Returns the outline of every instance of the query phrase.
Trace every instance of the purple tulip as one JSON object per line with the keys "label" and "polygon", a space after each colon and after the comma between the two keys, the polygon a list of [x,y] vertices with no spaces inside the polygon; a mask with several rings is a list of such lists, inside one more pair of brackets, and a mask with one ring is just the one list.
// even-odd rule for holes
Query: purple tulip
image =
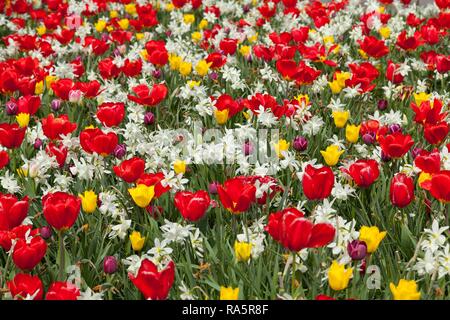
{"label": "purple tulip", "polygon": [[367,251],[367,246],[365,242],[363,241],[358,240],[354,240],[350,242],[349,242],[347,246],[347,250],[349,255],[352,259],[353,260],[361,260],[366,257]]}
{"label": "purple tulip", "polygon": [[103,266],[104,272],[108,274],[112,274],[116,272],[118,268],[118,264],[117,259],[113,256],[106,256],[104,259]]}
{"label": "purple tulip", "polygon": [[293,144],[293,148],[298,151],[304,151],[306,150],[308,146],[308,142],[306,138],[302,136],[296,136],[294,139]]}

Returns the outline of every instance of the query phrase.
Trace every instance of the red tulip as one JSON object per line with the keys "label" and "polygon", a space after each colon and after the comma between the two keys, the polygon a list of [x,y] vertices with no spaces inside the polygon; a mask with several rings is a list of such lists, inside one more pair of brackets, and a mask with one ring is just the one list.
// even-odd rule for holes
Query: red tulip
{"label": "red tulip", "polygon": [[142,69],[142,60],[140,59],[134,60],[136,61],[131,61],[128,59],[126,59],[122,68],[122,72],[128,77],[134,77],[140,74]]}
{"label": "red tulip", "polygon": [[237,114],[241,109],[239,103],[235,101],[232,97],[226,94],[221,94],[223,95],[219,96],[215,102],[215,106],[217,110],[222,111],[226,109],[228,109],[228,117],[230,118]]}
{"label": "red tulip", "polygon": [[174,281],[175,275],[175,265],[173,261],[170,261],[164,270],[160,271],[154,263],[148,259],[143,260],[136,276],[130,273],[128,275],[133,284],[139,289],[146,299],[157,300],[162,300],[166,299]]}
{"label": "red tulip", "polygon": [[441,55],[437,55],[436,60],[436,68],[439,73],[443,73],[442,74],[447,72],[450,71],[450,54],[449,56]]}
{"label": "red tulip", "polygon": [[81,202],[80,198],[70,194],[63,192],[57,192],[53,193],[48,193],[42,198],[43,212],[45,218],[50,225],[56,229],[59,230],[69,229],[75,222],[77,218],[80,211]]}
{"label": "red tulip", "polygon": [[166,48],[164,40],[151,40],[146,43],[145,48],[148,54],[148,61],[157,66],[162,66],[166,64],[167,64],[169,56]]}
{"label": "red tulip", "polygon": [[41,261],[45,254],[47,249],[47,245],[45,241],[39,236],[34,236],[30,237],[25,235],[25,239],[21,238],[16,241],[13,251],[12,257],[13,261],[17,267],[23,270],[31,270]]}
{"label": "red tulip", "polygon": [[407,153],[414,143],[414,142],[410,135],[405,135],[400,132],[396,132],[385,136],[379,136],[378,139],[381,148],[384,154],[392,158],[401,158]]}
{"label": "red tulip", "polygon": [[128,99],[139,104],[146,106],[154,106],[160,103],[167,96],[168,90],[165,84],[154,84],[151,90],[147,85],[141,84],[131,89],[138,96],[128,95]]}
{"label": "red tulip", "polygon": [[[33,115],[37,112],[41,104],[41,100],[39,96],[36,96],[28,95],[26,96],[22,96],[17,100],[18,112],[19,113],[24,113],[28,114]],[[15,99],[11,99],[12,102]]]}
{"label": "red tulip", "polygon": [[158,198],[163,194],[170,190],[170,186],[164,186],[162,185],[162,181],[165,177],[163,173],[161,172],[157,172],[159,173],[144,173],[136,182],[137,186],[139,184],[143,184],[147,186],[153,186],[155,187],[154,192],[155,190],[155,198]]}
{"label": "red tulip", "polygon": [[75,87],[81,91],[82,91],[84,97],[89,99],[90,98],[95,98],[100,92],[101,84],[96,80],[92,80],[94,81],[82,82],[78,82]]}
{"label": "red tulip", "polygon": [[46,117],[41,120],[43,132],[45,136],[51,140],[60,140],[62,135],[66,135],[73,132],[77,126],[75,123],[71,123],[67,115],[62,115],[55,118],[54,114],[50,114]]}
{"label": "red tulip", "polygon": [[372,159],[360,159],[355,162],[347,169],[342,169],[342,171],[350,175],[353,180],[359,187],[366,188],[373,184],[380,175],[378,162]]}
{"label": "red tulip", "polygon": [[0,194],[0,230],[10,230],[15,227],[21,224],[26,217],[28,212],[29,205],[29,201],[26,195],[22,200],[18,200],[16,196],[9,194]]}
{"label": "red tulip", "polygon": [[220,49],[224,52],[225,55],[232,55],[236,52],[237,46],[237,40],[235,39],[226,38],[222,40],[221,41],[219,45]]}
{"label": "red tulip", "polygon": [[78,287],[73,284],[69,282],[62,282],[58,281],[53,283],[52,283],[49,288],[46,295],[46,300],[77,300],[77,299],[80,295],[80,291]]}
{"label": "red tulip", "polygon": [[414,122],[424,125],[427,124],[436,124],[444,120],[447,114],[447,112],[441,113],[442,107],[442,101],[435,98],[433,102],[429,101],[424,101],[418,106],[412,102],[411,107],[415,114]]}
{"label": "red tulip", "polygon": [[254,185],[244,181],[238,178],[233,178],[228,180],[222,185],[218,186],[218,192],[219,198],[222,204],[225,208],[231,212],[236,214],[241,213],[248,210],[251,204],[255,202],[256,192],[256,188]]}
{"label": "red tulip", "polygon": [[392,178],[390,186],[390,199],[392,204],[400,208],[407,207],[405,206],[409,205],[414,198],[414,182],[412,178],[402,173],[398,173]]}
{"label": "red tulip", "polygon": [[4,168],[7,164],[8,166],[9,160],[9,156],[7,152],[5,151],[0,151],[0,170]]}
{"label": "red tulip", "polygon": [[310,200],[321,200],[327,198],[331,193],[332,189],[334,185],[334,175],[330,167],[324,166],[316,168],[311,165],[307,165],[304,172],[302,180],[302,185],[303,191],[306,197]]}
{"label": "red tulip", "polygon": [[48,155],[53,156],[56,158],[57,163],[58,163],[61,169],[64,165],[68,154],[68,150],[61,142],[58,146],[52,142],[50,142],[45,149]]}
{"label": "red tulip", "polygon": [[373,90],[376,85],[372,83],[379,75],[379,71],[369,62],[363,62],[365,63],[358,64],[352,63],[348,65],[351,70],[351,78],[345,81],[346,86],[355,87],[359,86],[359,92],[368,92]]}
{"label": "red tulip", "polygon": [[34,231],[30,225],[20,225],[10,230],[0,230],[0,245],[5,251],[9,251],[10,250],[12,245],[12,241],[17,239],[20,238],[24,239],[28,231],[29,235],[30,236],[34,236],[38,234],[39,230],[34,228]]}
{"label": "red tulip", "polygon": [[202,218],[205,214],[210,204],[210,198],[207,192],[203,190],[200,190],[194,193],[187,191],[183,191],[177,192],[175,196],[174,201],[176,207],[184,218],[190,221],[197,221]]}
{"label": "red tulip", "polygon": [[390,60],[389,59],[386,71],[386,78],[391,82],[395,84],[399,84],[400,83],[404,80],[404,76],[401,74],[399,72],[400,65],[394,63]]}
{"label": "red tulip", "polygon": [[125,103],[118,103],[108,102],[102,104],[98,106],[96,115],[102,124],[108,127],[112,127],[120,125],[120,124],[124,118],[125,114]]}
{"label": "red tulip", "polygon": [[368,55],[371,57],[376,58],[380,58],[388,54],[389,53],[389,49],[388,48],[383,40],[379,40],[376,38],[372,36],[366,36],[363,40],[358,41],[362,50]]}
{"label": "red tulip", "polygon": [[63,100],[68,100],[69,98],[69,93],[74,87],[74,82],[70,79],[59,79],[51,84],[51,87],[56,96]]}
{"label": "red tulip", "polygon": [[42,300],[44,291],[42,282],[39,277],[24,273],[17,273],[11,281],[8,281],[7,285],[12,297],[15,299],[20,299],[20,300],[24,299],[28,297],[33,297],[33,300]]}
{"label": "red tulip", "polygon": [[96,153],[103,156],[107,156],[113,152],[118,143],[118,139],[117,135],[113,132],[105,133],[98,128],[88,128],[90,129],[85,129],[81,132],[79,137],[81,146],[85,152],[90,153]]}
{"label": "red tulip", "polygon": [[124,160],[119,166],[113,166],[113,170],[118,177],[122,178],[125,182],[130,183],[134,182],[141,177],[144,172],[145,168],[145,161],[138,157],[134,157],[128,160]]}
{"label": "red tulip", "polygon": [[100,74],[103,79],[110,79],[118,77],[120,73],[120,69],[116,66],[112,58],[108,57],[98,62],[98,69]]}
{"label": "red tulip", "polygon": [[20,128],[18,124],[12,124],[2,123],[0,126],[0,144],[6,148],[10,149],[19,148],[24,140],[26,129],[26,127]]}
{"label": "red tulip", "polygon": [[424,42],[421,36],[420,32],[416,31],[412,37],[408,37],[406,31],[404,30],[398,36],[396,44],[401,48],[405,50],[414,50],[421,46]]}
{"label": "red tulip", "polygon": [[435,149],[431,152],[429,152],[425,150],[422,150],[419,154],[414,160],[414,165],[420,169],[422,171],[428,173],[438,173],[440,170],[440,155],[439,150]]}
{"label": "red tulip", "polygon": [[446,121],[442,121],[436,124],[425,124],[424,129],[424,136],[427,142],[433,145],[437,145],[441,143],[447,137],[449,130],[449,126],[447,122]]}
{"label": "red tulip", "polygon": [[305,248],[313,248],[322,247],[333,241],[335,234],[335,229],[331,224],[323,223],[314,224],[305,218],[303,213],[295,208],[288,208],[269,215],[268,225],[264,228],[275,240],[291,251],[299,251]]}
{"label": "red tulip", "polygon": [[432,196],[438,200],[444,203],[450,203],[450,170],[444,170],[438,173],[433,174],[430,182],[430,188],[429,190]]}
{"label": "red tulip", "polygon": [[225,56],[218,52],[214,52],[210,54],[209,54],[207,58],[205,59],[208,63],[212,63],[210,67],[213,69],[217,69],[221,67],[226,63],[227,59]]}

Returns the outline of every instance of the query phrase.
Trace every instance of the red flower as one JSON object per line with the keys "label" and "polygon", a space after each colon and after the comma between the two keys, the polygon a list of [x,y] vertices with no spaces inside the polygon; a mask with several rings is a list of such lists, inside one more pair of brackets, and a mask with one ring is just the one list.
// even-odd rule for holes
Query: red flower
{"label": "red flower", "polygon": [[392,178],[390,186],[390,199],[392,204],[397,207],[401,208],[405,207],[410,204],[414,197],[414,182],[412,178],[402,173],[398,173]]}
{"label": "red flower", "polygon": [[359,92],[369,92],[375,88],[375,84],[371,83],[380,75],[378,71],[371,63],[365,62],[358,65],[353,63],[348,65],[351,70],[352,74],[351,78],[346,80],[345,85],[351,87],[355,87],[359,85]]}
{"label": "red flower", "polygon": [[433,174],[431,179],[430,186],[430,192],[433,197],[440,201],[444,203],[450,203],[450,170],[444,170],[436,174]]}
{"label": "red flower", "polygon": [[109,79],[118,77],[120,73],[120,69],[115,65],[112,58],[109,57],[99,61],[98,65],[98,69],[100,74],[103,79]]}
{"label": "red flower", "polygon": [[376,38],[372,36],[366,36],[363,41],[358,41],[362,50],[368,55],[374,58],[380,58],[388,54],[389,53],[389,49],[388,48],[383,40],[379,40]]}
{"label": "red flower", "polygon": [[442,107],[442,101],[435,98],[433,102],[429,101],[424,101],[418,106],[413,102],[411,103],[411,107],[415,114],[414,122],[421,124],[435,124],[441,121],[446,117],[447,113],[441,113]]}
{"label": "red flower", "polygon": [[360,159],[355,162],[347,169],[342,169],[342,171],[350,175],[353,180],[359,187],[366,188],[373,184],[380,175],[378,162],[372,159]]}
{"label": "red flower", "polygon": [[107,156],[113,152],[118,143],[118,137],[114,132],[104,133],[98,128],[89,128],[91,129],[86,129],[81,132],[79,137],[82,148],[88,153],[96,153],[103,156]]}
{"label": "red flower", "polygon": [[324,166],[316,168],[311,165],[307,165],[304,172],[302,180],[302,185],[303,191],[306,197],[310,200],[321,200],[327,198],[331,193],[332,189],[334,185],[334,176],[333,172],[330,167]]}
{"label": "red flower", "polygon": [[120,124],[124,118],[125,114],[125,104],[123,103],[106,102],[98,106],[96,115],[102,124],[108,127],[112,127],[120,125]]}
{"label": "red flower", "polygon": [[265,229],[275,240],[291,251],[299,251],[305,248],[313,248],[322,247],[333,241],[335,234],[335,229],[331,224],[323,223],[314,224],[305,218],[303,213],[295,208],[288,208],[269,215],[268,223]]}
{"label": "red flower", "polygon": [[449,130],[449,126],[447,122],[446,121],[442,121],[436,124],[425,124],[424,131],[424,136],[427,142],[433,145],[437,145],[441,143],[447,137]]}
{"label": "red flower", "polygon": [[0,245],[5,251],[9,251],[12,245],[12,241],[19,238],[25,238],[25,234],[29,231],[29,236],[33,236],[37,234],[39,230],[34,228],[34,231],[30,225],[20,225],[8,231],[2,230],[0,230]]}
{"label": "red flower", "polygon": [[[28,114],[33,115],[37,112],[41,104],[41,100],[39,96],[34,96],[28,95],[26,96],[22,96],[16,101],[18,108],[18,113],[24,113]],[[11,99],[11,101],[14,101],[16,99]]]}
{"label": "red flower", "polygon": [[151,90],[147,85],[141,84],[131,89],[138,96],[128,95],[128,99],[139,104],[146,106],[153,106],[158,104],[167,97],[168,90],[165,84],[154,84]]}
{"label": "red flower", "polygon": [[55,157],[58,164],[61,169],[64,165],[67,157],[68,151],[68,149],[61,143],[57,145],[52,142],[50,142],[45,149],[47,153],[48,154]]}
{"label": "red flower", "polygon": [[21,273],[17,273],[11,281],[8,281],[7,285],[11,294],[14,299],[18,299],[22,300],[28,296],[34,296],[33,300],[42,300],[44,291],[42,282],[38,276],[34,276],[29,274]]}
{"label": "red flower", "polygon": [[450,71],[450,56],[441,55],[437,55],[436,58],[436,68],[439,73],[443,73],[442,74],[447,72]]}
{"label": "red flower", "polygon": [[80,291],[78,287],[73,284],[69,282],[64,282],[58,281],[53,283],[52,283],[49,288],[46,295],[46,300],[77,300],[77,299],[80,295]]}
{"label": "red flower", "polygon": [[440,155],[439,150],[435,149],[431,152],[429,152],[425,150],[422,150],[419,154],[414,160],[414,165],[420,169],[422,171],[428,173],[438,173],[440,170]]}
{"label": "red flower", "polygon": [[128,59],[126,59],[122,68],[122,72],[128,77],[134,77],[140,74],[142,69],[142,60],[140,59],[134,60],[136,61],[131,61]]}
{"label": "red flower", "polygon": [[227,59],[225,56],[218,52],[214,52],[210,54],[209,54],[205,60],[209,63],[211,63],[211,66],[209,66],[213,69],[217,69],[221,67],[226,63]]}
{"label": "red flower", "polygon": [[20,128],[18,124],[12,124],[2,123],[0,126],[0,144],[6,148],[10,149],[19,148],[23,141],[25,136],[26,128]]}
{"label": "red flower", "polygon": [[405,135],[400,132],[396,132],[385,136],[379,136],[378,139],[381,148],[384,154],[392,158],[401,158],[407,153],[414,143],[414,142],[410,135]]}
{"label": "red flower", "polygon": [[412,37],[407,37],[407,34],[405,30],[398,35],[396,45],[405,50],[413,50],[417,49],[417,47],[421,46],[424,42],[421,36],[420,32],[416,31]]}
{"label": "red flower", "polygon": [[74,82],[70,79],[59,79],[51,84],[51,87],[56,96],[63,100],[68,100],[69,98],[69,93],[74,87]]}
{"label": "red flower", "polygon": [[218,185],[218,192],[219,198],[222,204],[225,208],[231,212],[236,214],[241,213],[248,210],[251,204],[255,202],[256,192],[256,188],[253,184],[249,183],[238,177],[236,177],[226,181],[223,185]]}
{"label": "red flower", "polygon": [[164,270],[159,271],[156,265],[148,259],[143,260],[136,276],[130,273],[128,275],[133,284],[139,289],[146,299],[157,300],[162,300],[166,299],[174,281],[175,275],[175,265],[173,261],[170,261]]}
{"label": "red flower", "polygon": [[113,166],[113,170],[118,177],[122,178],[125,182],[130,183],[134,182],[141,177],[144,172],[145,168],[145,161],[137,156],[132,158],[124,161],[118,166]]}
{"label": "red flower", "polygon": [[215,102],[215,106],[217,110],[222,111],[226,109],[228,109],[228,118],[230,118],[237,114],[238,112],[242,110],[242,109],[238,102],[235,101],[230,95],[226,94],[222,94]]}
{"label": "red flower", "polygon": [[17,267],[23,270],[31,270],[41,261],[45,254],[47,249],[47,245],[45,241],[39,236],[32,236],[31,239],[25,235],[25,239],[21,238],[16,241],[13,251],[12,257],[13,261]]}
{"label": "red flower", "polygon": [[161,195],[170,190],[169,186],[164,187],[161,182],[165,177],[163,173],[161,172],[157,172],[159,173],[144,173],[136,182],[137,186],[139,184],[144,184],[147,186],[154,186],[155,196],[158,199]]}
{"label": "red flower", "polygon": [[146,43],[145,47],[148,54],[148,61],[157,66],[162,66],[166,64],[167,64],[169,56],[166,48],[164,40],[151,40]]}
{"label": "red flower", "polygon": [[207,192],[203,190],[200,190],[194,193],[186,191],[177,192],[175,196],[174,201],[176,207],[184,218],[190,221],[196,221],[202,218],[205,214],[210,204],[210,198]]}
{"label": "red flower", "polygon": [[43,132],[45,136],[52,140],[60,140],[62,135],[66,135],[73,132],[77,126],[75,123],[70,122],[68,116],[65,114],[55,118],[54,114],[50,114],[46,117],[41,120]]}
{"label": "red flower", "polygon": [[386,78],[391,82],[395,84],[398,84],[402,82],[404,78],[399,72],[400,65],[394,63],[390,60],[389,59],[386,71]]}
{"label": "red flower", "polygon": [[28,212],[29,206],[29,201],[26,195],[22,200],[18,200],[16,196],[9,194],[0,194],[0,230],[10,230],[17,226],[21,224],[26,217]]}
{"label": "red flower", "polygon": [[83,82],[79,82],[76,84],[76,88],[83,92],[84,97],[87,98],[95,98],[100,92],[101,84],[96,80],[92,80],[94,81]]}
{"label": "red flower", "polygon": [[65,229],[69,229],[75,222],[77,218],[80,211],[81,202],[80,198],[70,194],[63,192],[56,192],[54,193],[47,193],[42,199],[43,213],[45,218],[49,224],[53,227],[58,230]]}
{"label": "red flower", "polygon": [[224,52],[225,55],[232,55],[236,52],[237,46],[237,39],[234,39],[226,38],[222,40],[221,41],[219,45],[220,49]]}
{"label": "red flower", "polygon": [[0,151],[0,170],[4,168],[7,164],[8,166],[9,160],[9,156],[7,152],[5,151]]}

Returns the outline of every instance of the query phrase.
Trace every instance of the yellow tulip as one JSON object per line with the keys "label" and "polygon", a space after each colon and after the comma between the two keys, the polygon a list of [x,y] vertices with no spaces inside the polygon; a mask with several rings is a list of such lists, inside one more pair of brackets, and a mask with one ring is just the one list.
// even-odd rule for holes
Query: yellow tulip
{"label": "yellow tulip", "polygon": [[129,20],[127,19],[122,19],[118,21],[118,24],[121,29],[124,30],[128,29],[129,25]]}
{"label": "yellow tulip", "polygon": [[143,208],[147,207],[150,203],[154,196],[154,186],[147,186],[143,184],[138,184],[137,187],[128,189],[129,192],[134,201],[139,207]]}
{"label": "yellow tulip", "polygon": [[374,226],[370,227],[366,226],[362,226],[360,230],[359,240],[363,241],[366,243],[367,247],[367,251],[368,253],[372,253],[376,251],[380,243],[386,235],[387,233],[386,231],[380,232],[378,228],[379,227]]}
{"label": "yellow tulip", "polygon": [[241,261],[245,262],[249,260],[251,256],[252,243],[242,242],[235,241],[234,248],[236,259],[237,261]]}
{"label": "yellow tulip", "polygon": [[281,153],[288,150],[290,145],[291,144],[286,141],[287,140],[281,139],[274,146],[275,150],[277,154],[278,158],[284,158],[283,154]]}
{"label": "yellow tulip", "polygon": [[202,77],[208,74],[209,69],[212,63],[210,62],[209,64],[206,60],[202,60],[198,62],[195,68],[196,71],[198,75],[202,76]]}
{"label": "yellow tulip", "polygon": [[111,11],[110,12],[110,18],[117,18],[119,14],[118,13],[117,11],[113,10]]}
{"label": "yellow tulip", "polygon": [[182,62],[182,58],[176,55],[171,54],[170,56],[169,54],[169,62],[170,68],[171,70],[175,70],[179,69],[181,62]]}
{"label": "yellow tulip", "polygon": [[391,33],[391,31],[389,27],[385,26],[386,27],[381,27],[379,30],[380,35],[385,39],[389,38],[389,37]]}
{"label": "yellow tulip", "polygon": [[137,12],[136,5],[132,3],[125,5],[125,12],[131,15],[136,15]]}
{"label": "yellow tulip", "polygon": [[46,32],[46,28],[44,24],[40,25],[40,26],[36,28],[36,30],[39,36],[41,36],[45,34]]}
{"label": "yellow tulip", "polygon": [[361,126],[359,125],[350,125],[350,124],[346,126],[346,140],[351,143],[355,143],[357,142],[359,138],[359,134]]}
{"label": "yellow tulip", "polygon": [[180,64],[178,69],[181,74],[181,75],[186,76],[190,74],[192,70],[192,64],[188,62],[182,61]]}
{"label": "yellow tulip", "polygon": [[202,30],[208,26],[208,21],[206,19],[202,19],[199,24],[198,27],[201,31]]}
{"label": "yellow tulip", "polygon": [[345,264],[340,264],[335,260],[334,260],[329,270],[328,271],[328,279],[329,285],[333,290],[337,291],[346,289],[348,286],[349,281],[352,276],[353,270],[352,268],[345,268]]}
{"label": "yellow tulip", "polygon": [[341,88],[344,88],[345,86],[345,81],[351,78],[349,77],[351,76],[349,72],[337,72],[335,76],[336,78],[336,80]]}
{"label": "yellow tulip", "polygon": [[226,123],[228,119],[229,111],[228,109],[225,109],[221,111],[219,110],[215,110],[215,114],[214,112],[215,118],[216,120],[219,125],[222,125]]}
{"label": "yellow tulip", "polygon": [[414,99],[418,107],[419,105],[419,108],[423,101],[424,102],[429,100],[431,96],[431,94],[428,94],[424,92],[419,92],[421,93],[413,93]]}
{"label": "yellow tulip", "polygon": [[239,292],[239,288],[225,287],[221,286],[220,289],[220,300],[238,300]]}
{"label": "yellow tulip", "polygon": [[187,24],[191,24],[195,22],[195,15],[193,14],[185,14],[183,17],[184,23]]}
{"label": "yellow tulip", "polygon": [[332,114],[334,121],[335,124],[337,128],[343,128],[345,125],[350,115],[349,111],[345,110],[341,111],[333,111]]}
{"label": "yellow tulip", "polygon": [[202,33],[197,31],[195,33],[194,31],[191,35],[191,39],[196,43],[199,42],[202,38]]}
{"label": "yellow tulip", "polygon": [[136,33],[135,36],[138,41],[143,39],[145,35],[143,34],[145,33]]}
{"label": "yellow tulip", "polygon": [[250,46],[247,46],[243,45],[245,46],[241,46],[239,50],[240,54],[244,56],[245,57],[249,56],[251,51],[251,50]]}
{"label": "yellow tulip", "polygon": [[325,161],[328,166],[333,166],[337,164],[338,162],[340,157],[344,152],[343,150],[339,151],[339,147],[336,145],[331,145],[327,147],[325,151],[320,151]]}
{"label": "yellow tulip", "polygon": [[335,80],[331,82],[328,82],[328,84],[333,94],[339,94],[342,90],[343,89],[339,84],[337,80]]}
{"label": "yellow tulip", "polygon": [[89,190],[82,193],[84,194],[79,194],[80,199],[81,197],[82,203],[82,208],[84,212],[89,213],[93,213],[97,207],[97,203],[98,197],[93,190]]}
{"label": "yellow tulip", "polygon": [[53,76],[49,75],[45,77],[45,84],[46,88],[50,88],[51,84],[57,80],[56,76]]}
{"label": "yellow tulip", "polygon": [[39,81],[41,82],[37,82],[35,86],[35,94],[38,95],[42,94],[44,90],[44,81]]}
{"label": "yellow tulip", "polygon": [[420,300],[421,294],[418,290],[416,281],[412,280],[410,280],[400,279],[400,280],[397,286],[395,286],[395,284],[391,282],[390,285],[390,289],[393,295],[394,300]]}
{"label": "yellow tulip", "polygon": [[142,250],[143,247],[145,242],[145,237],[142,237],[140,232],[134,231],[133,231],[129,237],[132,247],[134,251],[138,251]]}
{"label": "yellow tulip", "polygon": [[19,127],[24,128],[28,126],[30,119],[30,114],[26,113],[18,113],[20,114],[16,115],[16,120],[19,126]]}
{"label": "yellow tulip", "polygon": [[107,24],[106,21],[100,19],[100,20],[97,21],[94,26],[95,26],[96,31],[100,33],[101,32],[104,30]]}
{"label": "yellow tulip", "polygon": [[182,160],[176,160],[173,165],[175,173],[178,174],[182,173],[183,175],[186,171],[186,162]]}

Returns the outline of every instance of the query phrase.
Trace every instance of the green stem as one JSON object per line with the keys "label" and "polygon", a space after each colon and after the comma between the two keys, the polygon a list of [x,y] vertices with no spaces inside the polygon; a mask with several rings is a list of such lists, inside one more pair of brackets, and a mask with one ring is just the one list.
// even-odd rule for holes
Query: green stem
{"label": "green stem", "polygon": [[59,259],[59,273],[58,277],[60,281],[63,281],[64,279],[65,259],[65,255],[64,238],[63,232],[61,229],[58,233],[59,237]]}

